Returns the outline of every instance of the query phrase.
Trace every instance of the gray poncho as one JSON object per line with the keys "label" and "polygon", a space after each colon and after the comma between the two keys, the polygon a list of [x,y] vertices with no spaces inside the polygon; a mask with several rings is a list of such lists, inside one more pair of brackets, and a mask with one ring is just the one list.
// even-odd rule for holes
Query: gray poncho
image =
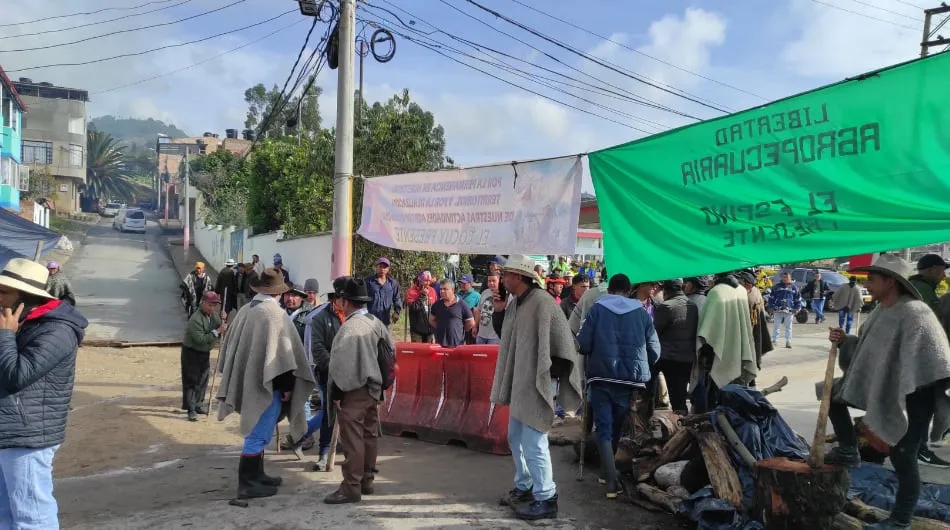
{"label": "gray poncho", "polygon": [[950,343],[940,323],[928,305],[910,297],[905,297],[893,306],[886,308],[878,306],[860,328],[860,337],[849,336],[840,347],[839,363],[845,375],[834,387],[834,397],[855,408],[866,411],[864,422],[881,440],[895,447],[906,433],[908,426],[905,408],[907,395],[927,386],[939,384],[932,433],[940,437],[950,426],[950,396],[947,391],[950,380]]}
{"label": "gray poncho", "polygon": [[561,377],[558,398],[560,405],[566,410],[576,410],[580,404],[581,389],[580,376],[577,366],[577,354],[568,323],[559,307],[552,297],[539,290],[529,292],[519,304],[512,296],[505,311],[500,340],[500,347],[491,394],[491,402],[510,406],[510,415],[524,424],[540,432],[549,432],[555,417],[555,407],[551,373],[552,359],[561,359],[569,369],[569,376]]}

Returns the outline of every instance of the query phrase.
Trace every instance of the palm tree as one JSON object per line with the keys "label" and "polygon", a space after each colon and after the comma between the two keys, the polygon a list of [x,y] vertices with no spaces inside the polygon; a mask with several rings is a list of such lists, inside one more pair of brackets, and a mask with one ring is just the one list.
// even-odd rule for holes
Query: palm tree
{"label": "palm tree", "polygon": [[87,196],[98,200],[107,199],[133,199],[135,195],[136,184],[126,173],[124,146],[110,134],[93,129],[89,129],[87,133],[87,176],[85,188]]}

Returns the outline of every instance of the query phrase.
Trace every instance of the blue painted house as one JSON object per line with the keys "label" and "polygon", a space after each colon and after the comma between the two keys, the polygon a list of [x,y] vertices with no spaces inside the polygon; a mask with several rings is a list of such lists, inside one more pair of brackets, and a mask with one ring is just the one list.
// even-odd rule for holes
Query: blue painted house
{"label": "blue painted house", "polygon": [[23,113],[26,112],[26,107],[17,92],[13,84],[1,67],[0,69],[0,113],[2,113],[2,122],[0,122],[0,206],[18,212],[20,208],[20,191],[26,187],[28,177],[22,167],[22,141],[21,134],[23,123]]}

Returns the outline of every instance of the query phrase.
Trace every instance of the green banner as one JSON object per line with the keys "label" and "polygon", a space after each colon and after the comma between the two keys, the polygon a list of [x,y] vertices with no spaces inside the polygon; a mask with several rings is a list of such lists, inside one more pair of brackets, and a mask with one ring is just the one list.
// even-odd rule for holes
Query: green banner
{"label": "green banner", "polygon": [[779,264],[852,255],[950,241],[950,52],[877,71],[746,111],[696,124],[589,154],[589,164],[599,207],[608,271],[626,273],[634,282],[721,272],[754,265]]}

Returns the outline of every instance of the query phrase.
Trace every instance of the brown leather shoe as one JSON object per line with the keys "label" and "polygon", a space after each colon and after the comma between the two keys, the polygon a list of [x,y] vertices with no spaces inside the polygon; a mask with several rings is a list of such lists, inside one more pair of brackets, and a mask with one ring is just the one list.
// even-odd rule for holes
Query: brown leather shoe
{"label": "brown leather shoe", "polygon": [[364,479],[361,483],[361,495],[373,495],[375,490],[374,487],[374,479]]}
{"label": "brown leather shoe", "polygon": [[359,496],[353,497],[346,495],[342,490],[338,489],[333,493],[327,496],[324,500],[325,503],[331,505],[351,503],[356,503],[361,501],[361,498]]}

